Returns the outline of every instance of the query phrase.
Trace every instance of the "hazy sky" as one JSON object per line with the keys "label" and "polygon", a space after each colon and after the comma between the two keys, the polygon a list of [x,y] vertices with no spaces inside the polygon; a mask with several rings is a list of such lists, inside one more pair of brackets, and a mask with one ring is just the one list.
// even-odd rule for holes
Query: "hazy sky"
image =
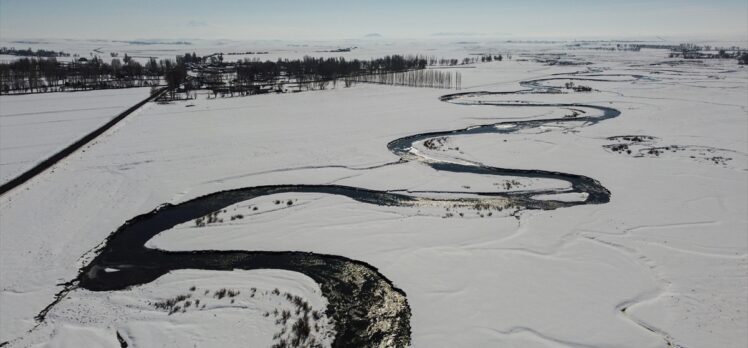
{"label": "hazy sky", "polygon": [[414,38],[450,35],[500,37],[612,37],[659,36],[713,36],[728,35],[748,37],[748,0],[580,0],[576,1],[552,0],[503,1],[497,0],[432,0],[380,0],[376,1],[288,0],[241,1],[219,0],[182,0],[178,1],[156,0],[0,0],[0,38],[84,38],[119,39],[192,38],[215,39],[332,39],[359,38],[370,33],[378,33],[387,38]]}

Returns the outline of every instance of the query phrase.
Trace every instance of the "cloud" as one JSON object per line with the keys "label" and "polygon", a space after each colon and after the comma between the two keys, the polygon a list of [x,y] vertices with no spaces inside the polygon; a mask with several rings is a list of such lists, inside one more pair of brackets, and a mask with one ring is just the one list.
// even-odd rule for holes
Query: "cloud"
{"label": "cloud", "polygon": [[438,33],[433,33],[430,35],[435,36],[484,36],[486,35],[485,33],[469,32],[436,32]]}
{"label": "cloud", "polygon": [[204,27],[208,25],[208,23],[203,21],[201,21],[191,20],[187,22],[187,26],[192,27]]}

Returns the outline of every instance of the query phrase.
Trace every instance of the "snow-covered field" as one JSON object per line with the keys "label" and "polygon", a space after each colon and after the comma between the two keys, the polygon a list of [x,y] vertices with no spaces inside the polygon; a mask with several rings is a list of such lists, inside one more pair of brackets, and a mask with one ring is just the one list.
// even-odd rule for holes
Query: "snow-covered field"
{"label": "snow-covered field", "polygon": [[[593,125],[550,124],[513,133],[447,136],[438,148],[416,144],[414,152],[423,158],[479,163],[500,168],[533,169],[579,174],[596,179],[611,192],[610,203],[486,216],[469,208],[456,208],[448,218],[443,208],[379,206],[321,193],[285,193],[258,198],[229,207],[219,221],[203,227],[188,223],[167,230],[148,242],[148,247],[169,250],[304,251],[342,256],[372,265],[406,293],[410,309],[413,347],[497,346],[542,347],[745,347],[748,343],[748,135],[748,72],[732,60],[666,64],[666,51],[619,52],[575,50],[566,53],[591,65],[551,66],[531,61],[535,52],[565,52],[561,46],[526,45],[509,60],[462,69],[463,91],[517,91],[522,80],[591,76],[612,81],[576,81],[596,90],[586,93],[488,95],[469,97],[474,106],[439,101],[445,90],[367,85],[301,93],[197,100],[163,105],[150,103],[99,138],[93,146],[70,157],[20,188],[0,197],[0,341],[12,340],[11,347],[48,343],[52,346],[96,345],[118,347],[117,336],[136,346],[245,346],[269,346],[290,332],[272,311],[295,308],[283,295],[299,296],[317,311],[328,303],[313,280],[299,273],[275,270],[223,271],[178,270],[147,284],[113,292],[72,291],[50,310],[44,322],[35,328],[34,316],[55,300],[55,295],[95,254],[94,249],[127,220],[166,203],[175,204],[218,191],[262,185],[291,184],[336,184],[377,190],[478,192],[563,187],[565,182],[437,171],[417,161],[378,167],[399,160],[385,145],[407,135],[509,121],[563,117],[575,111],[559,107],[496,107],[479,103],[518,102],[598,105],[618,109],[622,115]],[[506,47],[452,45],[441,53],[505,52]],[[330,343],[330,318],[322,315],[312,337],[325,345]],[[177,312],[154,304],[186,293]],[[213,295],[222,288],[239,290],[234,302]],[[608,146],[625,143],[632,153]],[[570,194],[558,200],[586,199]],[[562,86],[566,79],[542,83]],[[652,136],[631,140],[620,136]],[[196,297],[207,307],[196,308]]]}
{"label": "snow-covered field", "polygon": [[148,97],[150,88],[133,88],[132,89],[50,93],[13,96],[0,96],[0,183],[5,183],[102,125],[122,112]]}
{"label": "snow-covered field", "polygon": [[[269,270],[218,272],[184,270],[171,273],[152,283],[126,291],[107,293],[72,293],[56,312],[60,315],[54,320],[67,323],[58,327],[47,344],[51,347],[119,347],[117,335],[133,346],[153,347],[160,346],[184,347],[189,346],[235,346],[239,343],[268,347],[273,344],[273,335],[292,325],[301,318],[301,312],[297,313],[293,297],[311,299],[310,312],[322,313],[326,305],[324,298],[320,297],[317,285],[309,278],[300,278],[297,274],[285,271]],[[330,324],[323,318],[314,323],[320,344],[329,345],[332,337]],[[276,322],[285,310],[288,314],[282,325]]]}

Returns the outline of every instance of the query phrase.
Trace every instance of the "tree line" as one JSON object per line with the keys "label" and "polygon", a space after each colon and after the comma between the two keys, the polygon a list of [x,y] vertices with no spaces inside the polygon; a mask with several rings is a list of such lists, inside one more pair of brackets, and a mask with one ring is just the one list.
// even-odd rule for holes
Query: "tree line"
{"label": "tree line", "polygon": [[[195,88],[204,87],[213,91],[214,96],[238,93],[242,95],[249,94],[266,93],[272,91],[284,91],[287,86],[294,86],[299,92],[303,89],[325,89],[330,84],[336,85],[339,79],[345,79],[347,87],[355,81],[352,77],[406,72],[425,69],[428,63],[427,59],[417,56],[390,55],[385,57],[366,60],[338,58],[318,58],[306,56],[301,59],[279,59],[275,61],[254,59],[244,59],[233,64],[225,63],[218,63],[214,60],[206,66],[197,68],[198,74],[197,78],[193,80],[196,84]],[[365,82],[363,77],[357,82]]]}
{"label": "tree line", "polygon": [[38,57],[69,57],[71,54],[60,51],[59,52],[50,50],[38,49],[40,50],[35,51],[30,48],[26,49],[17,49],[13,47],[8,48],[6,47],[0,47],[0,54],[19,56]]}
{"label": "tree line", "polygon": [[404,72],[391,72],[374,74],[356,75],[344,78],[346,86],[359,82],[380,84],[415,87],[441,88],[452,89],[461,89],[461,72],[450,72],[427,69],[421,70],[412,70]]}
{"label": "tree line", "polygon": [[426,59],[416,56],[393,55],[380,58],[365,60],[338,58],[317,58],[306,56],[301,59],[280,59],[276,61],[261,61],[257,59],[250,60],[246,59],[236,63],[237,80],[241,83],[260,81],[269,81],[284,76],[301,83],[306,81],[333,80],[347,76],[363,74],[370,74],[390,72],[399,72],[416,69],[424,69],[427,64]]}
{"label": "tree line", "polygon": [[748,65],[748,52],[743,52],[738,58],[738,63],[741,65]]}
{"label": "tree line", "polygon": [[[246,59],[235,62],[223,62],[223,55],[217,54],[202,57],[189,53],[175,58],[158,60],[151,58],[143,64],[125,54],[122,60],[115,57],[109,63],[97,56],[66,61],[59,61],[54,58],[23,58],[7,63],[0,63],[0,94],[35,93],[116,88],[155,86],[165,82],[171,91],[169,95],[174,99],[180,93],[203,88],[212,90],[215,95],[229,93],[252,94],[283,90],[290,85],[302,89],[325,89],[331,82],[334,86],[341,79],[348,85],[358,82],[377,83],[419,87],[460,88],[460,74],[423,70],[436,59],[419,56],[391,55],[366,60],[338,58],[318,58],[307,56],[300,59],[284,59],[272,60]],[[188,71],[192,71],[193,77],[188,77]],[[479,59],[471,58],[471,62]]]}
{"label": "tree line", "polygon": [[[152,58],[144,65],[126,56],[123,62],[116,58],[108,63],[97,57],[89,59],[83,58],[68,62],[59,61],[54,58],[23,58],[7,63],[0,63],[0,93],[4,94],[23,93],[35,93],[100,89],[154,86],[160,84],[162,76],[170,77],[177,70],[183,71],[186,76],[184,65],[170,60],[157,61]],[[181,81],[185,78],[178,73],[177,79]]]}

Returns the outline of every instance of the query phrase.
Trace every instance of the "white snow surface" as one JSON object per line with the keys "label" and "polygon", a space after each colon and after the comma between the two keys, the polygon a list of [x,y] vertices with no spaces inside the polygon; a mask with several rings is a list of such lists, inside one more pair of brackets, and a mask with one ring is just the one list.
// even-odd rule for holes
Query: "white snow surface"
{"label": "white snow surface", "polygon": [[[650,64],[666,61],[666,51],[617,52],[577,50],[567,52],[592,66],[548,66],[530,61],[532,52],[561,49],[539,45],[507,61],[481,64],[462,70],[463,90],[513,91],[521,89],[517,81],[597,68],[604,74],[643,74],[655,81],[594,82],[595,92],[552,95],[501,95],[478,99],[592,104],[617,108],[623,115],[583,128],[548,127],[507,134],[449,136],[449,146],[460,150],[428,154],[435,159],[443,156],[505,168],[539,169],[581,174],[598,180],[612,193],[610,203],[519,213],[519,218],[504,216],[481,217],[466,209],[463,217],[444,218],[438,209],[381,207],[323,194],[280,194],[246,202],[261,209],[253,213],[243,203],[231,208],[246,210],[246,218],[200,228],[185,223],[155,237],[147,245],[170,250],[233,249],[278,251],[296,250],[339,255],[371,264],[408,295],[414,347],[496,346],[541,347],[745,347],[748,343],[748,142],[748,69],[737,68],[734,59],[671,66]],[[244,311],[228,307],[216,318],[197,312],[171,315],[133,311],[150,298],[166,298],[186,289],[185,285],[259,287],[295,291],[317,307],[325,303],[311,280],[299,274],[279,271],[215,272],[185,270],[171,273],[150,284],[110,293],[73,292],[52,311],[50,321],[28,335],[37,313],[54,299],[58,283],[72,279],[97,245],[126,220],[167,203],[177,203],[220,190],[271,184],[339,184],[383,190],[500,190],[505,178],[437,172],[417,162],[364,170],[352,170],[399,160],[385,148],[389,141],[408,135],[513,120],[557,117],[567,111],[554,108],[463,106],[438,101],[445,90],[366,85],[292,94],[197,100],[166,105],[149,104],[101,137],[84,153],[77,153],[17,190],[0,197],[0,341],[24,337],[14,345],[30,342],[64,346],[80,344],[116,346],[115,330],[130,340],[176,346],[195,338],[208,345],[234,346],[251,337],[266,346],[277,328],[259,314],[276,304],[248,304]],[[671,153],[655,157],[635,157],[604,150],[608,136],[637,134],[656,136],[661,145],[708,146],[731,158],[725,165]],[[239,328],[219,332],[238,337],[227,341],[209,330],[245,317]],[[565,183],[517,179],[527,187],[564,187]],[[275,207],[275,199],[296,200],[292,206]],[[464,54],[478,50],[457,45]],[[65,311],[78,310],[75,321]]]}
{"label": "white snow surface", "polygon": [[63,148],[75,142],[89,132],[97,128],[127,109],[148,97],[150,88],[133,88],[131,89],[49,93],[12,96],[8,95],[0,96],[0,183],[7,182]]}
{"label": "white snow surface", "polygon": [[[295,305],[286,299],[286,294],[300,297],[314,309],[323,313],[327,302],[320,294],[320,289],[313,280],[298,273],[278,270],[262,270],[225,272],[193,270],[179,270],[168,274],[149,284],[122,291],[104,292],[75,291],[49,315],[49,319],[32,334],[16,345],[28,345],[43,344],[49,347],[120,347],[117,334],[130,346],[144,347],[227,346],[235,346],[237,342],[249,343],[253,346],[268,347],[273,344],[273,337],[268,332],[278,333],[281,327],[275,323],[282,311],[286,310],[292,313],[285,326],[289,326],[300,317],[295,314]],[[323,314],[312,334],[323,345],[329,345],[334,331],[328,319]],[[181,295],[187,298],[176,303],[175,307],[165,308],[154,305]],[[236,295],[217,296],[223,288]]]}

